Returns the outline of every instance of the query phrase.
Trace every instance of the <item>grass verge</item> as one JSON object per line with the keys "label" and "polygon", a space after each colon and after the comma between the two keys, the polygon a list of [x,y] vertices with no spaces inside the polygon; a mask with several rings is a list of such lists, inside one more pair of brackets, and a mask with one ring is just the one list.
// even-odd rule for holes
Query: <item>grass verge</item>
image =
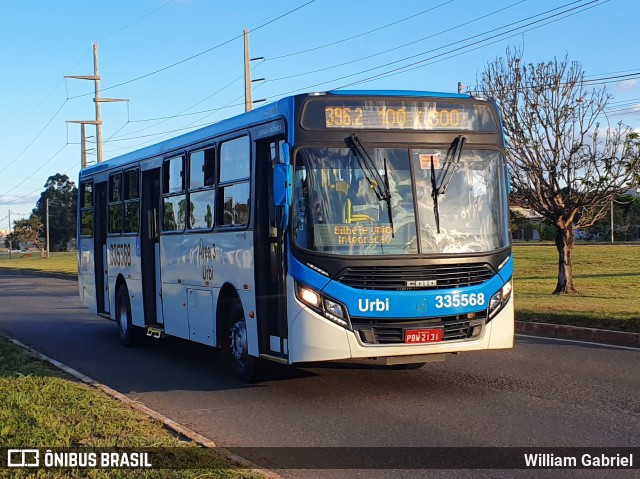
{"label": "grass verge", "polygon": [[18,269],[77,276],[78,273],[77,258],[77,252],[57,252],[51,253],[49,258],[41,258],[39,252],[34,251],[25,253],[13,253],[11,259],[8,254],[0,254],[0,268]]}
{"label": "grass verge", "polygon": [[[142,448],[153,447],[174,448],[199,447],[194,443],[181,440],[154,420],[87,385],[77,382],[25,350],[0,337],[0,448],[67,447],[123,447]],[[230,468],[230,463],[218,459],[207,463],[207,469],[175,469],[142,470],[126,469],[41,469],[35,474],[24,469],[0,469],[0,477],[44,477],[56,479],[72,477],[103,478],[221,478],[258,478],[262,476],[236,468]]]}
{"label": "grass verge", "polygon": [[514,285],[516,320],[531,321],[633,332],[640,332],[640,245],[598,245],[578,244],[573,249],[572,260],[575,286],[579,293],[575,295],[551,295],[557,282],[558,254],[554,245],[514,246]]}

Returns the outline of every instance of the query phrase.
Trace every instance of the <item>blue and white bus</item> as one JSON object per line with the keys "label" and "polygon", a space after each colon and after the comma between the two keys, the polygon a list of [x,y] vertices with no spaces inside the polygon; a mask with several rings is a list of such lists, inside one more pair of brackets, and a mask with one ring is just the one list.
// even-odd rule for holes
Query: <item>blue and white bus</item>
{"label": "blue and white bus", "polygon": [[238,376],[249,381],[259,359],[291,364],[324,361],[365,361],[408,368],[443,359],[446,353],[513,347],[514,327],[511,244],[508,223],[508,189],[501,124],[495,104],[469,95],[410,91],[338,91],[297,95],[84,169],[79,174],[79,285],[81,298],[92,312],[115,321],[124,345],[132,345],[142,336],[172,336],[221,348]]}

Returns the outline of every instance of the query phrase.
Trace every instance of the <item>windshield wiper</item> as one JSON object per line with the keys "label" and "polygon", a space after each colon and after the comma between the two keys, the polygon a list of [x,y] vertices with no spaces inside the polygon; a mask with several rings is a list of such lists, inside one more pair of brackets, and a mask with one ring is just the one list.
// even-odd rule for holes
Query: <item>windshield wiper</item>
{"label": "windshield wiper", "polygon": [[364,173],[366,178],[380,201],[389,201],[391,196],[387,182],[382,178],[373,161],[364,148],[357,135],[353,133],[346,138],[345,137],[345,142],[359,162],[360,166]]}
{"label": "windshield wiper", "polygon": [[433,206],[437,233],[440,234],[440,222],[438,206],[438,197],[446,192],[448,186],[453,175],[458,168],[461,156],[466,139],[463,135],[459,135],[454,141],[448,151],[440,172],[436,178],[434,159],[432,155],[431,160],[431,179]]}
{"label": "windshield wiper", "polygon": [[391,194],[389,186],[386,157],[384,160],[384,173],[386,177],[382,178],[373,161],[364,148],[357,134],[353,133],[345,138],[345,142],[357,159],[364,174],[379,201],[385,201],[387,204],[388,215],[393,237],[395,236],[393,226],[391,203]]}

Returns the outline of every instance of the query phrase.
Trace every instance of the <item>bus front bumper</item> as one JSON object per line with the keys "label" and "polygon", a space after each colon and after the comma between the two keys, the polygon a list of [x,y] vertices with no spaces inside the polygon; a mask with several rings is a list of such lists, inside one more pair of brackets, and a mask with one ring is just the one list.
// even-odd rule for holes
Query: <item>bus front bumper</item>
{"label": "bus front bumper", "polygon": [[[362,343],[355,333],[335,324],[312,311],[294,299],[300,309],[299,313],[289,326],[289,363],[350,360],[372,360],[386,364],[400,364],[410,362],[427,362],[431,360],[441,360],[443,353],[452,353],[493,349],[513,348],[514,330],[514,318],[513,295],[508,302],[496,316],[483,326],[481,334],[475,339],[443,341],[435,343],[417,344],[396,344],[374,345]],[[430,359],[427,355],[436,355]]]}

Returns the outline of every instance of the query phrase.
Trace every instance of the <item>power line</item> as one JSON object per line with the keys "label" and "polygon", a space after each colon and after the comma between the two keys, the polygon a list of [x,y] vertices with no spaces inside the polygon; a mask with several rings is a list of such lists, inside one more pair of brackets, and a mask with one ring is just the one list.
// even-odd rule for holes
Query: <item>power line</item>
{"label": "power line", "polygon": [[[14,198],[14,199],[7,202],[9,204],[14,204],[18,201],[26,198],[39,192],[43,191],[43,187],[39,187],[39,188],[21,196]],[[79,166],[79,165],[76,159],[74,159],[73,162],[74,166],[70,169],[63,174],[67,174],[75,168]]]}
{"label": "power line", "polygon": [[[159,133],[151,135],[146,135],[139,137],[133,137],[121,138],[117,141],[121,141],[125,139],[133,139],[147,137],[154,137],[166,134],[174,133],[178,131],[183,131],[187,129],[194,128],[201,126],[206,126],[204,125],[199,125],[193,126],[193,123],[188,126],[184,128],[171,130],[166,132]],[[581,6],[562,12],[559,14],[539,20],[535,22],[531,22],[530,24],[520,26],[512,30],[518,30],[527,27],[527,26],[539,23],[553,17],[554,16],[560,15],[571,11],[577,9],[582,8],[587,5],[590,5],[591,3],[595,3],[599,0],[595,0],[591,2]],[[510,32],[503,32],[501,33],[492,37],[486,38],[480,41],[481,42],[476,42],[469,45],[466,45],[460,48],[447,52],[443,53],[446,54],[453,52],[451,51],[461,50],[459,49],[464,48],[468,49],[468,48],[476,43],[485,42],[490,39],[502,36]],[[350,76],[352,76],[363,73],[389,65],[390,64],[386,64],[381,66],[380,66],[373,69],[363,71]],[[415,64],[409,64],[411,65],[406,65],[400,68],[400,70],[406,71],[406,69]],[[394,69],[396,70],[391,70],[391,72],[384,72],[381,74],[375,76],[377,77],[381,75],[387,75],[392,72],[399,69]],[[320,84],[325,84],[330,82],[339,80],[346,77],[342,77],[334,80],[330,80],[322,83]],[[230,106],[225,106],[225,107],[213,109],[213,111],[217,111],[223,108],[226,108]],[[433,58],[432,56],[432,58],[423,60],[419,62],[415,62],[418,63],[422,63],[429,60]],[[370,79],[363,79],[365,80],[361,80],[357,83],[361,83],[365,81],[368,81]],[[284,92],[284,93],[278,95],[276,96],[284,95],[292,92]],[[413,56],[407,58],[414,58],[421,55],[415,55]],[[307,2],[309,3],[297,8],[301,8],[311,2]],[[462,41],[458,42],[453,43],[453,44],[460,43]],[[521,20],[520,22],[515,22],[518,23],[524,21],[525,20]],[[539,16],[543,14],[539,14],[535,16]],[[111,140],[116,142],[116,139]],[[572,3],[570,3],[566,5],[571,5]],[[583,11],[587,9],[584,9],[580,11]],[[275,19],[271,21],[274,21],[278,19]],[[200,120],[196,120],[196,122],[201,120],[199,119]],[[202,111],[204,112],[202,113],[206,112],[208,111]],[[573,2],[573,3],[577,3],[578,2]],[[563,7],[558,7],[561,8],[565,8]],[[540,27],[536,27],[534,28],[538,28]],[[475,37],[471,37],[469,38],[473,38]],[[443,55],[439,55],[437,56],[441,56]],[[393,62],[391,63],[395,63],[397,62]],[[316,86],[318,85],[314,85],[312,86]],[[6,194],[2,196],[6,196]],[[476,37],[480,35],[475,36]],[[553,9],[556,10],[558,9]],[[579,13],[581,12],[576,12]],[[567,17],[562,17],[565,18]],[[501,27],[504,28],[506,27]],[[445,47],[440,47],[443,48]],[[203,100],[204,101],[207,99]],[[56,155],[58,154],[57,152]]]}
{"label": "power line", "polygon": [[[0,171],[2,173],[11,167],[16,161],[20,159],[25,152],[30,148],[52,122],[66,104],[69,98],[67,93],[67,98],[28,145],[10,162]],[[135,21],[115,32],[104,37],[103,40],[114,36],[129,27],[140,22],[175,0],[168,0],[162,5]],[[62,82],[61,80],[56,86],[35,108],[27,117],[27,118],[45,101],[49,98]],[[71,69],[74,69],[82,60],[90,50],[88,49],[81,57]]]}
{"label": "power line", "polygon": [[[195,107],[203,103],[226,89],[243,78],[243,74],[213,93],[207,97],[200,101],[183,110],[179,113],[175,115],[164,117],[152,119],[135,120],[131,120],[131,124],[132,123],[147,121],[153,121],[162,120],[157,123],[148,127],[143,128],[130,133],[133,134],[144,131],[159,125],[171,119],[198,114],[198,112],[186,114],[186,112]],[[210,110],[205,110],[201,113],[215,111],[223,109],[228,107],[223,107]],[[111,139],[115,135],[112,135]]]}
{"label": "power line", "polygon": [[[367,82],[373,80],[405,72],[416,68],[416,65],[426,66],[425,63],[436,58],[444,56],[457,51],[466,49],[473,46],[523,29],[540,23],[575,10],[580,11],[567,15],[567,17],[586,10],[586,6],[596,3],[602,0],[592,0],[586,4],[571,8],[562,12],[554,14],[514,28],[510,30],[493,35],[434,56],[407,64],[351,83],[334,88],[335,89],[340,89]],[[329,83],[349,78],[419,57],[431,52],[455,45],[486,34],[522,22],[518,21],[480,34],[469,37],[459,41],[453,42],[435,49],[381,65],[327,81],[311,85],[284,93],[287,94],[303,90],[310,89]],[[563,8],[579,2],[572,2],[558,8]],[[531,28],[529,31],[543,26],[554,21]],[[540,16],[552,11],[557,10],[557,8],[534,16]],[[611,0],[605,0],[606,3]]]}
{"label": "power line", "polygon": [[118,34],[134,25],[136,25],[165,7],[173,2],[175,0],[168,0],[158,7],[134,21],[124,26],[112,33],[97,41],[100,43]]}
{"label": "power line", "polygon": [[[463,49],[467,49],[475,44],[485,42],[493,38],[502,37],[506,34],[543,22],[555,17],[569,13],[568,15],[532,28],[527,31],[529,31],[578,13],[580,13],[595,6],[587,7],[602,0],[593,0],[586,4],[571,8],[558,13],[515,28],[506,32],[503,32],[492,36],[443,53],[400,68],[403,70],[417,63],[421,63]],[[582,1],[568,3],[560,7],[543,12],[489,31],[482,34],[472,36],[460,41],[454,42],[430,51],[435,51],[446,47],[447,46],[454,45],[470,39],[485,35],[494,31],[503,29],[509,26],[517,24],[566,7]],[[381,68],[398,62],[391,62],[391,63],[376,67],[332,80],[330,80],[302,88],[277,94],[278,97],[288,94],[326,84],[331,82],[350,77],[369,71]],[[191,128],[193,123],[186,127],[175,129],[154,134],[131,137],[122,137],[111,141],[119,141],[160,136],[186,130]],[[390,72],[394,72],[399,69],[395,69],[388,72],[384,72],[373,77],[340,87],[341,88],[364,82],[379,76],[388,76]],[[425,54],[423,53],[418,55],[414,55],[398,61],[404,61],[408,58],[414,58]],[[195,125],[195,127],[205,126],[209,124]],[[215,109],[215,111],[225,108],[227,106]],[[503,37],[496,41],[504,41]],[[568,13],[577,10],[579,12]],[[611,0],[605,0],[606,3]],[[459,53],[453,56],[461,54]]]}
{"label": "power line", "polygon": [[[0,172],[1,173],[5,171],[11,167],[15,162],[19,160],[22,156],[37,140],[60,112],[66,104],[68,100],[65,100],[47,122],[40,130],[27,146],[11,161],[3,168]],[[5,195],[0,195],[1,197]]]}
{"label": "power line", "polygon": [[68,145],[66,142],[55,154],[39,166],[39,168],[35,170],[32,174],[27,177],[22,181],[18,183],[13,187],[8,190],[2,194],[0,194],[0,198],[3,198],[23,184],[38,173],[39,173],[42,168],[49,163],[59,155]]}
{"label": "power line", "polygon": [[[495,14],[512,7],[523,2],[520,1],[503,8],[461,24],[433,35],[428,36],[412,42],[408,43],[396,48],[363,58],[364,59],[368,58],[400,48],[432,37],[455,29],[468,24]],[[503,29],[509,26],[524,22],[532,18],[538,17],[576,3],[580,3],[584,0],[579,0],[577,1],[571,2],[564,5],[520,20],[486,32],[475,36],[469,37],[467,39],[445,45],[430,51],[435,51],[460,42],[468,40],[469,38],[473,38],[484,35],[493,31]],[[347,78],[346,77],[342,77],[335,80],[331,80],[313,85],[308,87],[295,90],[279,94],[274,96],[279,96],[322,85],[341,79]],[[317,72],[322,70],[315,70],[315,71],[302,74],[294,75],[269,81],[276,81],[286,79]],[[391,64],[385,64],[374,68],[353,74],[347,76],[352,76],[369,71],[384,67]],[[171,116],[158,118],[164,120],[175,118],[182,115],[179,114]],[[349,62],[339,65],[334,65],[323,70],[335,68],[337,66],[342,66],[351,63],[355,63],[353,62]],[[424,52],[419,55],[415,55],[398,61],[404,61],[408,58],[413,58],[430,52]],[[217,111],[227,107],[225,107],[208,110],[202,112]],[[180,130],[173,130],[166,132],[169,133]],[[551,17],[545,18],[538,21],[543,21]],[[594,3],[600,0],[592,0]],[[523,28],[528,25],[525,25],[518,28]],[[132,137],[136,139],[141,137]],[[185,117],[192,114],[184,115]],[[509,32],[503,32],[504,34]],[[392,64],[398,62],[392,62]],[[144,130],[138,130],[139,132]],[[363,60],[359,59],[358,61]]]}
{"label": "power line", "polygon": [[[308,75],[330,70],[362,61],[401,49],[406,47],[449,32],[478,21],[506,10],[526,1],[527,0],[522,0],[502,8],[447,29],[438,32],[404,44],[350,61],[332,65],[327,67],[306,72],[278,78],[270,79],[271,82],[275,82]],[[539,14],[528,18],[532,18],[543,14]],[[440,48],[446,48],[446,45]],[[506,26],[500,27],[505,28]],[[526,19],[520,21],[525,21]]]}
{"label": "power line", "polygon": [[[123,82],[101,89],[104,91],[112,89],[144,79],[194,59],[221,47],[243,37],[243,34],[240,34],[200,52],[191,56],[151,72]],[[251,30],[251,32],[256,31],[289,15],[299,10],[316,1],[317,0],[310,0],[305,3],[288,11],[285,13],[273,19],[266,22]],[[71,97],[68,99],[73,99],[88,96],[94,93],[88,93]]]}
{"label": "power line", "polygon": [[315,51],[339,44],[358,38],[362,37],[398,24],[417,17],[423,14],[431,11],[453,2],[453,0],[449,0],[436,6],[409,16],[399,20],[389,23],[377,28],[330,43],[324,44],[316,47],[272,57],[268,57],[268,61],[272,61],[290,57]]}

